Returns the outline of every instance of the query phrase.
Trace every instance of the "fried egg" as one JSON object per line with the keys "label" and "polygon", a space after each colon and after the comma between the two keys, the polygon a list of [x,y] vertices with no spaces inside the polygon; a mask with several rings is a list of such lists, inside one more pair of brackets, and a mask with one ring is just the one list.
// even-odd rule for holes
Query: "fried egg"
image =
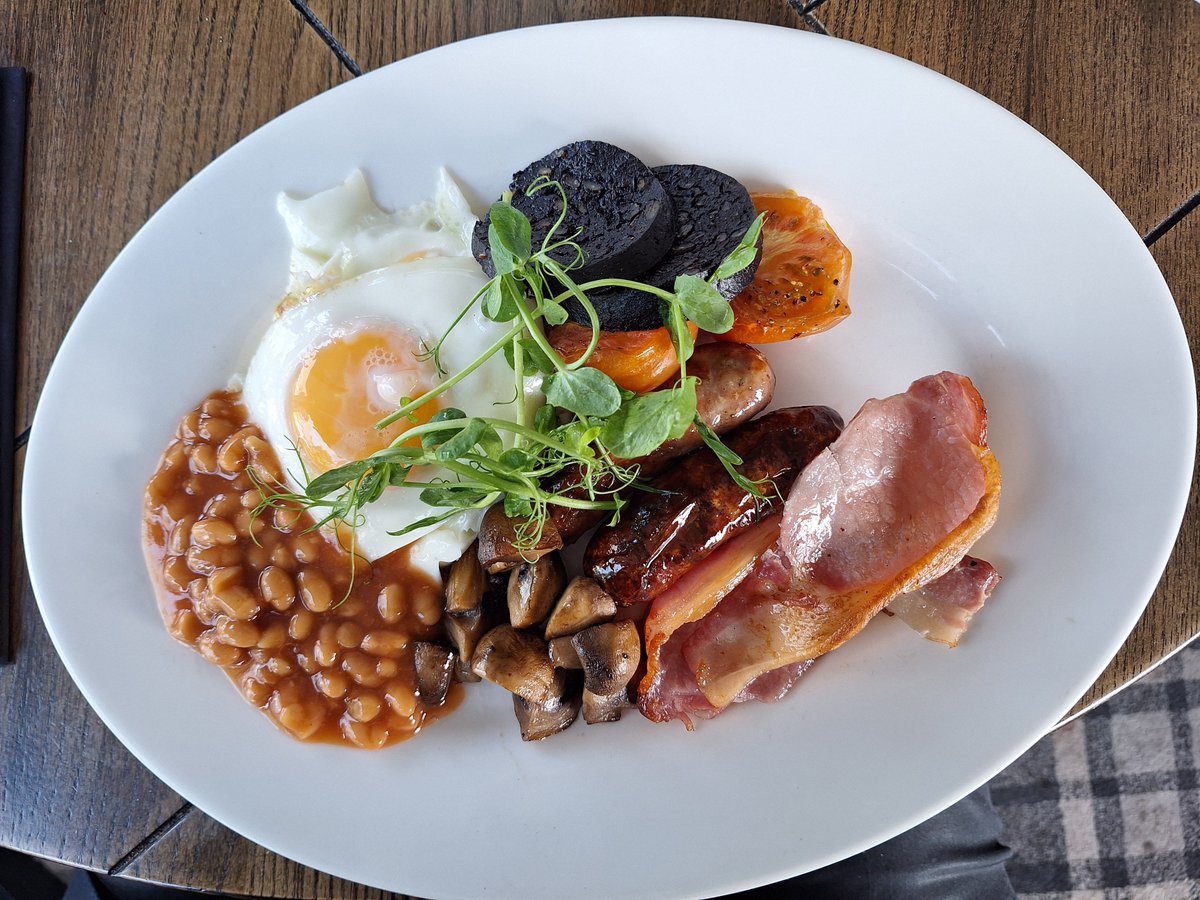
{"label": "fried egg", "polygon": [[[438,342],[486,280],[468,247],[475,218],[454,181],[443,170],[434,200],[390,214],[374,203],[361,172],[355,172],[343,184],[305,199],[282,196],[278,205],[293,241],[289,290],[255,352],[244,379],[243,398],[252,421],[257,424],[283,464],[292,490],[302,491],[306,480],[387,447],[412,424],[404,421],[381,431],[374,425],[408,398],[420,396],[443,380],[423,351]],[[366,507],[354,536],[357,551],[373,561],[415,541],[411,559],[436,578],[439,564],[457,559],[477,534],[482,511],[465,511],[439,526],[426,527],[397,537],[394,533],[442,510],[424,504],[414,487],[388,487],[381,498]],[[418,411],[417,421],[424,422],[441,408],[455,407],[472,416],[516,419],[514,375],[498,353],[463,380]],[[483,317],[477,304],[442,344],[441,365],[450,374],[466,368],[508,329]],[[442,469],[426,468],[412,477],[425,482],[453,477]]]}

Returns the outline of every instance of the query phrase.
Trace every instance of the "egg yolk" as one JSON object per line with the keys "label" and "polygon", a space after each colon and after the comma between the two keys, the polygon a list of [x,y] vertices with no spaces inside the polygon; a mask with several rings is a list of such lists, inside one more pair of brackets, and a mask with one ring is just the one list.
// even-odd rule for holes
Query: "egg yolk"
{"label": "egg yolk", "polygon": [[303,363],[293,383],[289,414],[297,449],[316,474],[365,457],[388,446],[414,424],[427,422],[439,408],[434,400],[416,410],[417,423],[406,418],[380,431],[374,424],[398,408],[403,398],[416,398],[436,384],[433,366],[418,359],[419,345],[412,335],[397,329],[362,330],[339,338],[317,348]]}

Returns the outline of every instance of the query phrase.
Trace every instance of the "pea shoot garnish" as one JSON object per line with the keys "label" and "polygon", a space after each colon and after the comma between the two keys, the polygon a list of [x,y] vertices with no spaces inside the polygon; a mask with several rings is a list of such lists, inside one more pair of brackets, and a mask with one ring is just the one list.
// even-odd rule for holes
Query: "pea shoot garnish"
{"label": "pea shoot garnish", "polygon": [[[307,480],[303,493],[263,485],[263,507],[306,507],[320,525],[344,524],[353,529],[363,509],[391,487],[412,487],[435,512],[393,533],[399,535],[440,524],[468,510],[484,509],[502,500],[506,514],[520,521],[517,548],[536,546],[555,505],[611,512],[615,522],[624,503],[621,493],[638,482],[638,465],[630,462],[683,435],[693,424],[736,482],[762,499],[761,487],[736,471],[742,462],[697,415],[697,378],[686,373],[695,346],[688,321],[710,333],[724,333],[734,325],[732,308],[713,283],[744,270],[755,262],[762,217],[757,218],[734,250],[709,278],[681,274],[670,290],[627,279],[603,278],[577,284],[570,274],[584,262],[577,234],[564,235],[567,197],[559,183],[540,176],[525,191],[529,195],[548,190],[559,192],[562,210],[538,247],[533,246],[531,221],[505,197],[491,207],[488,237],[495,273],[424,356],[434,364],[442,382],[417,398],[404,398],[399,408],[376,424],[381,429],[406,418],[416,422],[415,412],[453,387],[497,353],[503,353],[513,371],[515,418],[470,417],[456,408],[441,409],[426,422],[409,427],[385,449]],[[657,298],[680,365],[674,385],[642,395],[620,389],[610,376],[587,364],[600,339],[600,322],[588,293],[607,287],[629,288]],[[486,318],[511,327],[471,363],[453,374],[444,370],[440,353],[448,335],[478,305]],[[563,304],[572,299],[587,313],[593,335],[581,357],[568,363],[547,340],[542,324],[560,325],[569,319]],[[544,486],[570,467],[580,476],[568,494],[551,491]],[[530,392],[539,388],[546,403],[528,414]]]}

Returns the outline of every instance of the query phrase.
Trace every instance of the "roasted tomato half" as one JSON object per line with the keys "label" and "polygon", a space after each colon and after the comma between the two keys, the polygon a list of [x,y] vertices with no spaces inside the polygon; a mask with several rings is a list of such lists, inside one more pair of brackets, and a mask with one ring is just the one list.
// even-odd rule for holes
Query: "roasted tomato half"
{"label": "roasted tomato half", "polygon": [[[657,388],[678,372],[679,363],[667,328],[622,332],[601,331],[599,343],[587,364],[608,374],[619,387],[639,393]],[[592,333],[590,328],[574,323],[567,323],[547,330],[548,341],[566,361],[573,362],[581,357],[588,347]],[[695,326],[689,323],[694,338],[697,332]]]}
{"label": "roasted tomato half", "polygon": [[763,255],[754,280],[748,288],[731,301],[736,323],[729,332],[715,336],[720,339],[750,343],[768,343],[789,340],[827,330],[851,313],[847,300],[852,254],[832,230],[818,206],[808,199],[791,192],[772,194],[751,194],[758,212],[766,213],[763,228]]}

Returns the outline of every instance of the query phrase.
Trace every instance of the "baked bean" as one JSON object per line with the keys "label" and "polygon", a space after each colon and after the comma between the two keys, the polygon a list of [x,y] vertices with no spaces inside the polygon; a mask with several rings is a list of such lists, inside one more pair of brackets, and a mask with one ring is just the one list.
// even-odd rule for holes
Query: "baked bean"
{"label": "baked bean", "polygon": [[218,444],[235,431],[236,427],[233,423],[223,418],[211,417],[202,422],[198,429],[198,436],[211,444]]}
{"label": "baked bean", "polygon": [[364,749],[379,749],[386,743],[389,736],[387,726],[380,722],[364,723],[350,718],[343,721],[343,734],[355,745]]}
{"label": "baked bean", "polygon": [[179,442],[173,442],[165,452],[162,463],[162,468],[166,470],[171,470],[178,469],[186,465],[188,459],[185,446]]}
{"label": "baked bean", "polygon": [[378,686],[381,682],[375,670],[375,661],[369,656],[358,651],[349,651],[343,656],[342,667],[358,684],[370,687]]}
{"label": "baked bean", "polygon": [[259,613],[261,608],[256,598],[248,589],[241,585],[232,585],[219,591],[212,590],[213,600],[220,609],[232,618],[242,620],[249,620]]}
{"label": "baked bean", "polygon": [[170,628],[171,632],[176,639],[188,643],[194,643],[204,631],[204,626],[193,610],[187,609],[177,610],[172,619]]}
{"label": "baked bean", "polygon": [[322,668],[313,655],[311,651],[296,649],[294,653],[296,664],[305,674],[312,675],[318,672]]}
{"label": "baked bean", "polygon": [[279,484],[284,482],[283,472],[274,453],[267,442],[257,434],[252,433],[244,439],[245,448],[249,459],[248,465],[252,465],[262,480],[272,483]]}
{"label": "baked bean", "polygon": [[310,533],[299,536],[296,540],[293,547],[293,554],[298,562],[305,564],[312,564],[319,561],[324,540],[316,533]]}
{"label": "baked bean", "polygon": [[346,702],[346,710],[351,717],[360,722],[368,722],[377,717],[382,710],[383,706],[382,702],[378,696],[372,693],[359,692],[352,695]]}
{"label": "baked bean", "polygon": [[399,682],[391,682],[385,690],[384,696],[390,708],[399,716],[403,718],[411,718],[416,710],[417,699],[412,686]]}
{"label": "baked bean", "polygon": [[240,504],[243,508],[250,509],[256,508],[262,501],[262,496],[257,488],[248,488],[243,491],[240,496]]}
{"label": "baked bean", "polygon": [[269,649],[275,649],[281,647],[286,643],[288,636],[288,629],[287,624],[284,620],[276,618],[263,628],[257,644],[260,648]]}
{"label": "baked bean", "polygon": [[273,511],[273,525],[276,530],[282,533],[291,533],[301,522],[304,515],[303,510],[280,507],[276,507]]}
{"label": "baked bean", "polygon": [[257,645],[261,636],[261,630],[254,624],[250,622],[221,616],[215,624],[217,639],[226,644],[241,648],[249,648]]}
{"label": "baked bean", "polygon": [[251,426],[245,426],[232,434],[222,442],[217,452],[217,462],[222,471],[231,474],[241,473],[245,468],[247,460],[247,453],[245,445],[245,438],[253,434],[255,429]]}
{"label": "baked bean", "polygon": [[328,668],[337,664],[339,649],[335,641],[317,640],[314,645],[313,656],[318,665]]}
{"label": "baked bean", "polygon": [[178,436],[188,441],[194,440],[197,436],[201,418],[201,414],[200,410],[192,410],[181,422],[177,432]]}
{"label": "baked bean", "polygon": [[315,569],[306,569],[297,574],[297,579],[299,590],[299,596],[304,606],[312,612],[321,613],[328,611],[333,603],[332,589],[328,581],[322,573]]}
{"label": "baked bean", "polygon": [[204,658],[217,665],[224,667],[231,667],[244,661],[246,657],[244,651],[219,641],[214,629],[210,629],[204,632],[196,642],[197,649]]}
{"label": "baked bean", "polygon": [[314,704],[305,704],[300,702],[288,703],[276,703],[277,693],[271,697],[270,707],[280,725],[296,737],[302,740],[312,736],[320,727],[323,717],[321,709]]}
{"label": "baked bean", "polygon": [[250,703],[258,708],[267,704],[272,694],[272,686],[247,673],[240,681],[240,686],[243,694]]}
{"label": "baked bean", "polygon": [[366,634],[361,643],[362,649],[377,656],[394,657],[403,651],[408,644],[408,637],[402,633],[383,631],[373,631]]}
{"label": "baked bean", "polygon": [[193,511],[192,507],[194,502],[190,496],[184,493],[172,492],[162,504],[167,516],[174,520],[177,520]]}
{"label": "baked bean", "polygon": [[222,591],[242,583],[243,575],[243,570],[241,566],[234,565],[216,570],[211,574],[208,580],[208,588],[213,591]]}
{"label": "baked bean", "polygon": [[315,626],[316,620],[312,613],[305,609],[301,609],[292,615],[289,624],[289,635],[293,640],[300,641],[307,639]]}
{"label": "baked bean", "polygon": [[286,544],[281,542],[272,549],[271,554],[271,563],[277,567],[290,571],[296,569],[296,561],[294,555]]}
{"label": "baked bean", "polygon": [[188,515],[178,521],[171,531],[168,547],[169,552],[177,556],[186,553],[190,542],[192,527],[198,519],[195,515]]}
{"label": "baked bean", "polygon": [[196,577],[185,558],[180,556],[168,556],[164,562],[163,567],[163,575],[165,584],[172,590],[178,593],[187,593],[189,585]]}
{"label": "baked bean", "polygon": [[260,571],[270,564],[270,552],[265,547],[252,544],[243,548],[244,560],[248,567],[255,571]]}
{"label": "baked bean", "polygon": [[238,534],[233,525],[223,519],[211,518],[199,519],[191,529],[191,540],[197,546],[204,548],[232,545],[237,542]]}
{"label": "baked bean", "polygon": [[276,678],[280,678],[285,677],[294,673],[296,667],[284,657],[280,656],[273,656],[265,662],[265,668],[269,673]]}
{"label": "baked bean", "polygon": [[219,472],[216,449],[211,444],[199,444],[192,447],[190,455],[190,468],[194,473],[210,475]]}
{"label": "baked bean", "polygon": [[403,587],[397,583],[391,583],[384,587],[378,595],[377,606],[380,617],[386,622],[390,624],[397,622],[405,613],[406,607]]}
{"label": "baked bean", "polygon": [[266,566],[262,571],[259,577],[259,589],[264,599],[275,609],[281,611],[288,610],[296,601],[296,589],[291,577],[287,572],[277,566]]}
{"label": "baked bean", "polygon": [[206,417],[223,417],[231,415],[233,412],[228,402],[219,397],[209,397],[204,400],[200,407],[201,414]]}
{"label": "baked bean", "polygon": [[394,659],[388,658],[378,659],[376,666],[376,673],[379,678],[383,680],[387,680],[395,677],[399,671],[399,663]]}
{"label": "baked bean", "polygon": [[444,599],[440,590],[430,585],[422,585],[414,593],[412,600],[412,610],[420,622],[427,626],[434,626],[441,620],[444,609]]}
{"label": "baked bean", "polygon": [[336,628],[335,638],[338,644],[343,648],[348,649],[352,649],[360,646],[364,636],[364,632],[361,626],[354,622],[348,621],[342,623]]}
{"label": "baked bean", "polygon": [[266,522],[261,518],[254,515],[252,511],[242,508],[234,514],[233,521],[236,532],[240,537],[257,539],[267,527]]}
{"label": "baked bean", "polygon": [[314,684],[321,693],[332,699],[338,699],[344,696],[349,688],[350,682],[346,675],[340,671],[327,669],[317,673],[314,677]]}
{"label": "baked bean", "polygon": [[221,492],[211,497],[204,507],[204,516],[220,519],[231,519],[241,509],[240,494],[231,492],[227,493]]}
{"label": "baked bean", "polygon": [[163,470],[156,473],[151,479],[147,487],[147,495],[154,504],[162,504],[175,493],[177,479],[174,472]]}

